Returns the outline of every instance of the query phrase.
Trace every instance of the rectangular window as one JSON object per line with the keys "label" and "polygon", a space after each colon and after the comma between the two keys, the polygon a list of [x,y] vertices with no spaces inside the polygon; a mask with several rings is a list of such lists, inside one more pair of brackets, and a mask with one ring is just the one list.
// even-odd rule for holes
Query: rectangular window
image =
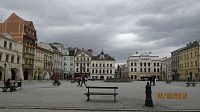
{"label": "rectangular window", "polygon": [[73,63],[70,63],[70,66],[73,66]]}
{"label": "rectangular window", "polygon": [[78,68],[76,68],[76,72],[78,72]]}
{"label": "rectangular window", "polygon": [[138,69],[134,68],[134,72],[137,72],[137,70]]}
{"label": "rectangular window", "polygon": [[109,64],[107,64],[107,67],[109,67]]}
{"label": "rectangular window", "polygon": [[146,63],[144,63],[145,68],[146,67]]}
{"label": "rectangular window", "polygon": [[150,63],[148,63],[148,66],[150,66]]}
{"label": "rectangular window", "polygon": [[110,64],[110,67],[112,67],[112,64]]}
{"label": "rectangular window", "polygon": [[10,49],[12,50],[12,43],[10,43],[9,48]]}
{"label": "rectangular window", "polygon": [[142,66],[142,63],[140,63],[140,66]]}
{"label": "rectangular window", "polygon": [[6,54],[6,62],[10,61],[9,60],[9,56],[10,55]]}
{"label": "rectangular window", "polygon": [[93,62],[92,67],[94,67],[94,63]]}
{"label": "rectangular window", "polygon": [[131,72],[133,72],[133,68],[131,68]]}
{"label": "rectangular window", "polygon": [[4,48],[7,48],[7,41],[4,41]]}
{"label": "rectangular window", "polygon": [[96,67],[98,67],[98,64],[96,64]]}
{"label": "rectangular window", "polygon": [[131,66],[133,66],[133,63],[131,61]]}
{"label": "rectangular window", "polygon": [[133,63],[135,64],[136,67],[137,65],[137,63]]}
{"label": "rectangular window", "polygon": [[150,68],[148,68],[148,72],[150,72]]}
{"label": "rectangular window", "polygon": [[11,56],[11,63],[14,63],[14,56]]}
{"label": "rectangular window", "polygon": [[159,66],[159,63],[157,63],[157,66]]}
{"label": "rectangular window", "polygon": [[110,70],[110,74],[112,74],[112,70]]}
{"label": "rectangular window", "polygon": [[142,72],[142,68],[140,68],[140,72]]}
{"label": "rectangular window", "polygon": [[105,64],[103,64],[103,67],[105,67]]}
{"label": "rectangular window", "polygon": [[87,72],[89,72],[89,68],[87,68]]}
{"label": "rectangular window", "polygon": [[89,63],[87,63],[87,67],[89,67]]}
{"label": "rectangular window", "polygon": [[94,69],[93,68],[92,73],[94,73]]}
{"label": "rectangular window", "polygon": [[157,72],[160,72],[159,68],[157,68]]}
{"label": "rectangular window", "polygon": [[96,75],[98,72],[98,70],[96,70]]}

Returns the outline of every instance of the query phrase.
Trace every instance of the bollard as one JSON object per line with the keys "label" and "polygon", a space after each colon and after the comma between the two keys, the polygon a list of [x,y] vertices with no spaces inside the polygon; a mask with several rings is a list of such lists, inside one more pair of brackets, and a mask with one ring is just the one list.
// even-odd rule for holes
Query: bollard
{"label": "bollard", "polygon": [[152,93],[151,88],[151,84],[150,86],[149,82],[147,82],[145,93],[146,93],[145,106],[152,107],[153,107],[153,103],[151,93]]}

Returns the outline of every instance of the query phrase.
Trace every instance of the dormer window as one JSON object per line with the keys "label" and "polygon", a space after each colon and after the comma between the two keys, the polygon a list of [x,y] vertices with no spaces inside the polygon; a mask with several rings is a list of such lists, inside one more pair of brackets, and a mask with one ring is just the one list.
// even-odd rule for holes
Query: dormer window
{"label": "dormer window", "polygon": [[105,59],[104,55],[102,53],[100,56],[100,59]]}

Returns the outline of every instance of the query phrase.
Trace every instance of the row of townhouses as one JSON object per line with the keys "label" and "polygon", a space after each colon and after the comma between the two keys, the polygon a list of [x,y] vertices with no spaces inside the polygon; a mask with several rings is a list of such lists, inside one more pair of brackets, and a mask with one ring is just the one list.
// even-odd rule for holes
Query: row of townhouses
{"label": "row of townhouses", "polygon": [[172,78],[176,80],[186,80],[189,74],[194,80],[200,80],[200,74],[199,76],[200,70],[200,41],[195,41],[193,42],[192,42],[183,47],[171,52],[171,64]]}
{"label": "row of townhouses", "polygon": [[26,80],[35,79],[39,80],[44,79],[57,78],[62,79],[71,78],[75,78],[84,75],[89,78],[104,79],[109,78],[113,78],[115,74],[115,59],[108,54],[104,54],[103,50],[99,55],[95,56],[94,57],[92,49],[66,48],[65,48],[63,44],[59,43],[50,43],[38,42],[36,30],[34,26],[32,21],[27,21],[18,16],[14,12],[2,23],[0,23],[0,80],[5,80],[9,78],[13,80],[17,80],[22,79]]}

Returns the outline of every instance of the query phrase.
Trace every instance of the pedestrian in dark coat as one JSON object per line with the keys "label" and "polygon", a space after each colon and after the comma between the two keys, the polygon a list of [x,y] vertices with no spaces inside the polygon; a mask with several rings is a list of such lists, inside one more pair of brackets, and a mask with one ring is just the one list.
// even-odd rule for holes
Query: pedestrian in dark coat
{"label": "pedestrian in dark coat", "polygon": [[83,82],[85,86],[87,86],[85,82],[86,82],[85,77],[86,76],[82,76],[81,79],[81,88],[82,86]]}

